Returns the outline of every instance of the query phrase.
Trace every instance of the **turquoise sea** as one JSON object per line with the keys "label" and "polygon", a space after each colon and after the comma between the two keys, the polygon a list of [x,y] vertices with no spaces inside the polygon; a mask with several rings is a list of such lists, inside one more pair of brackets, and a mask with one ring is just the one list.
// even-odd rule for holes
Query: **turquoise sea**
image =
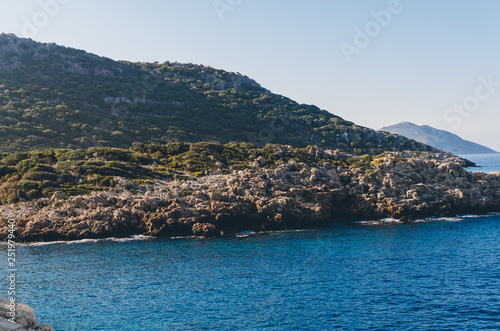
{"label": "turquoise sea", "polygon": [[[500,213],[482,216],[471,215],[444,219],[429,219],[409,224],[403,224],[390,220],[341,225],[315,230],[260,233],[247,232],[229,238],[209,239],[188,238],[154,239],[139,237],[128,239],[89,240],[71,243],[19,246],[17,254],[18,269],[18,300],[31,306],[36,310],[39,322],[53,326],[56,331],[115,330],[499,330],[500,323]],[[0,253],[7,261],[6,246],[0,246]],[[3,277],[3,288],[7,288],[7,280]]]}

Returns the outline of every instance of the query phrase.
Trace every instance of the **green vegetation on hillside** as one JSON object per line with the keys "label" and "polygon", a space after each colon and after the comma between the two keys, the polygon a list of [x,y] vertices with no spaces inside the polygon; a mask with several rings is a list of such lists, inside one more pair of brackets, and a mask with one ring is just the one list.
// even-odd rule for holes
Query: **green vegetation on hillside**
{"label": "green vegetation on hillside", "polygon": [[115,186],[115,177],[119,176],[140,183],[148,182],[155,179],[172,180],[185,180],[220,172],[225,173],[236,170],[252,169],[259,167],[274,169],[281,163],[291,163],[296,171],[300,171],[303,164],[311,166],[326,162],[343,167],[370,168],[373,163],[383,156],[338,157],[322,152],[312,145],[305,148],[295,148],[285,145],[268,145],[260,149],[248,143],[231,143],[223,145],[210,142],[198,143],[171,143],[164,145],[147,145],[140,143],[134,143],[132,149],[120,149],[104,147],[96,147],[74,150],[58,149],[10,154],[0,154],[0,203],[4,204],[19,201],[45,197],[49,198],[57,191],[65,192],[67,196],[86,194],[95,191],[107,190]]}
{"label": "green vegetation on hillside", "polygon": [[246,142],[262,147],[268,143],[287,144],[299,147],[314,145],[362,154],[376,154],[389,150],[429,150],[427,146],[398,136],[381,133],[355,125],[314,106],[299,104],[285,97],[270,93],[252,80],[242,75],[193,64],[163,63],[141,63],[119,62],[89,54],[85,52],[50,44],[42,44],[10,35],[0,35],[0,152],[16,152],[52,148],[76,149],[96,146],[128,148],[135,142],[150,144],[165,144],[172,142],[212,141],[221,143]]}

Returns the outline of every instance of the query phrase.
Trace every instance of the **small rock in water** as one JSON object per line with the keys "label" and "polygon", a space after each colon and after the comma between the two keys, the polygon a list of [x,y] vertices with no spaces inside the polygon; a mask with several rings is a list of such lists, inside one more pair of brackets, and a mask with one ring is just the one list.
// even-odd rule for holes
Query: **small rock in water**
{"label": "small rock in water", "polygon": [[[15,302],[12,302],[8,299],[0,295],[0,330],[7,331],[54,331],[52,327],[45,325],[38,325],[35,316],[35,311],[30,307],[26,305]],[[14,319],[12,319],[11,313],[15,313]]]}

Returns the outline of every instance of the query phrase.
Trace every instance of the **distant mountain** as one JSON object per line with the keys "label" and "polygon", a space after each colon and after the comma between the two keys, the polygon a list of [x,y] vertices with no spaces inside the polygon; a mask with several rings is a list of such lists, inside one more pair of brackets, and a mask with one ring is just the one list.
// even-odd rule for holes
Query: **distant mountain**
{"label": "distant mountain", "polygon": [[154,144],[164,144],[177,141],[186,142],[210,141],[223,143],[236,142],[249,142],[258,147],[271,143],[304,147],[311,145],[361,154],[400,150],[433,150],[428,146],[396,135],[379,132],[356,125],[315,106],[300,104],[286,97],[272,93],[248,77],[200,65],[173,63],[136,63],[116,61],[71,48],[37,42],[10,34],[0,34],[0,152],[13,152],[52,148],[85,148],[95,146],[128,148],[135,142]]}
{"label": "distant mountain", "polygon": [[436,129],[426,125],[420,126],[407,122],[397,124],[382,128],[380,131],[388,132],[404,136],[434,147],[456,154],[472,154],[495,153],[497,152],[489,148],[473,142],[465,140],[454,134],[447,131]]}

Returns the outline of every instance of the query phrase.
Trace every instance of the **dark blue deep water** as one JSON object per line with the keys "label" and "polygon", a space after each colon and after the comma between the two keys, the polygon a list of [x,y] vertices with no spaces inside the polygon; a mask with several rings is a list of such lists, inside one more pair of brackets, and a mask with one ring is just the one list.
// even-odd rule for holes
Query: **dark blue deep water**
{"label": "dark blue deep water", "polygon": [[19,277],[18,300],[29,304],[36,309],[39,322],[52,325],[57,330],[376,330],[500,330],[500,215],[467,217],[408,224],[387,224],[369,223],[333,226],[327,229],[308,231],[242,235],[238,237],[219,239],[173,239],[120,242],[110,241],[18,247]]}

